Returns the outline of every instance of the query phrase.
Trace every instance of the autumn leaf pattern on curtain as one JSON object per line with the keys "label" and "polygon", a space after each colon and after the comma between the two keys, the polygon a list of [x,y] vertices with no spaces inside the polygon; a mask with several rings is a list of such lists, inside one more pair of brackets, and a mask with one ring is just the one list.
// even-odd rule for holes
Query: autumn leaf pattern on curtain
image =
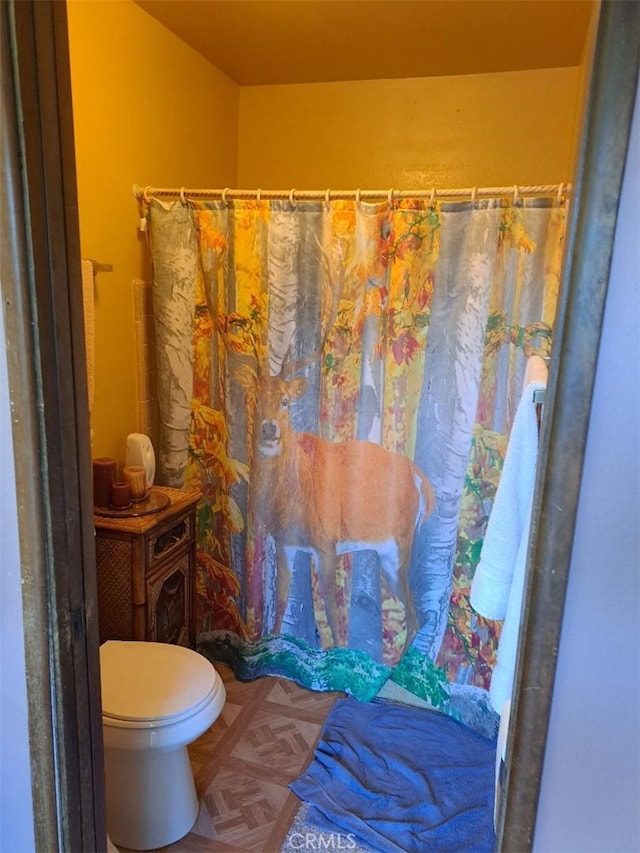
{"label": "autumn leaf pattern on curtain", "polygon": [[[358,202],[214,201],[150,205],[155,310],[159,350],[159,392],[163,433],[157,457],[167,483],[200,488],[197,532],[197,633],[202,648],[231,662],[246,675],[281,673],[313,688],[342,689],[368,699],[389,675],[415,691],[421,679],[431,698],[444,680],[483,689],[489,686],[500,626],[473,613],[468,596],[499,477],[528,355],[550,353],[567,207],[545,198],[452,203],[396,198],[391,205]],[[423,475],[434,489],[435,505],[412,537],[397,517]],[[328,569],[305,528],[327,533],[339,506],[343,545]],[[297,447],[298,468],[265,461],[266,445],[283,460],[285,440]],[[413,548],[405,588],[394,561],[400,539]],[[267,437],[262,416],[277,385],[280,416]],[[384,542],[358,533],[362,514]],[[377,481],[389,471],[399,480],[378,491]],[[289,568],[278,567],[278,552],[285,550]],[[352,454],[337,462],[332,445]],[[295,532],[272,529],[286,518]],[[313,459],[311,477],[298,463]]]}

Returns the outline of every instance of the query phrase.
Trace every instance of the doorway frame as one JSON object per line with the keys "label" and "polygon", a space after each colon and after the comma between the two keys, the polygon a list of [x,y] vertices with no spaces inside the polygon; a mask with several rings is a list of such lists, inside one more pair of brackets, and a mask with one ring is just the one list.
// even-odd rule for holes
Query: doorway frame
{"label": "doorway frame", "polygon": [[0,247],[2,304],[13,437],[22,596],[34,842],[36,851],[106,851],[103,754],[91,461],[80,262],[80,248],[66,4],[52,0],[11,0],[0,4],[0,27],[2,62],[2,229]]}
{"label": "doorway frame", "polygon": [[532,849],[558,653],[592,399],[621,191],[631,128],[639,70],[640,4],[603,0],[600,5],[567,240],[545,406],[540,443],[510,720],[506,749],[505,775],[497,825],[497,850],[515,853]]}
{"label": "doorway frame", "polygon": [[[36,850],[105,850],[104,792],[89,426],[86,397],[79,238],[66,6],[57,0],[12,0],[1,5],[2,23],[10,30],[12,95],[16,100],[15,153],[24,172],[13,174],[11,216],[19,239],[11,245],[2,237],[3,291],[11,287],[12,310],[5,313],[11,399],[22,431],[14,445],[24,592],[24,615],[36,844]],[[512,719],[507,747],[509,755],[498,832],[498,850],[521,852],[532,846],[586,437],[617,213],[638,74],[638,3],[605,2],[601,6],[565,261],[547,401],[542,436]],[[3,73],[3,98],[9,95]]]}

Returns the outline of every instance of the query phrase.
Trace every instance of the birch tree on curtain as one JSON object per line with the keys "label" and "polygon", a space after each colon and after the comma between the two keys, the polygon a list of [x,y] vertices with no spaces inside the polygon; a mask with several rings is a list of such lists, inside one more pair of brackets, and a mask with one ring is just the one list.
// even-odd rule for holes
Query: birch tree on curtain
{"label": "birch tree on curtain", "polygon": [[468,598],[529,354],[549,354],[557,298],[566,209],[559,201],[532,199],[439,203],[405,198],[392,203],[255,201],[149,203],[162,434],[158,455],[159,482],[199,488],[196,615],[199,646],[204,653],[231,663],[241,675],[282,674],[312,688],[343,690],[369,699],[389,677],[433,701],[446,696],[447,681],[488,688],[500,627],[472,613]]}

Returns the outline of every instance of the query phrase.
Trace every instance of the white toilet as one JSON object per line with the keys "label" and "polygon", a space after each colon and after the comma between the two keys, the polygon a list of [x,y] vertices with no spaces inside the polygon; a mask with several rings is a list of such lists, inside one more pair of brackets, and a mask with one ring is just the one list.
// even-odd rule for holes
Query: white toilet
{"label": "white toilet", "polygon": [[134,850],[145,850],[162,847],[183,837],[195,823],[199,807],[186,746],[204,733],[219,716],[225,701],[225,686],[211,663],[194,651],[180,646],[152,642],[112,641],[103,644],[100,649],[102,712],[105,761],[107,831],[114,844]]}

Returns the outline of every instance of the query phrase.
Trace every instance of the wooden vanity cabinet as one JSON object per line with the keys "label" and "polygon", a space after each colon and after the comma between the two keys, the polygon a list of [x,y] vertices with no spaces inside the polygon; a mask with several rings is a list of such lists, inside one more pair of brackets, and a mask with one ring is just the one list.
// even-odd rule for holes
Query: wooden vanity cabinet
{"label": "wooden vanity cabinet", "polygon": [[170,501],[167,507],[152,514],[135,517],[94,515],[100,643],[110,639],[156,641],[191,646],[195,644],[194,607],[196,506],[200,495],[199,491],[153,487],[152,492],[166,495]]}

